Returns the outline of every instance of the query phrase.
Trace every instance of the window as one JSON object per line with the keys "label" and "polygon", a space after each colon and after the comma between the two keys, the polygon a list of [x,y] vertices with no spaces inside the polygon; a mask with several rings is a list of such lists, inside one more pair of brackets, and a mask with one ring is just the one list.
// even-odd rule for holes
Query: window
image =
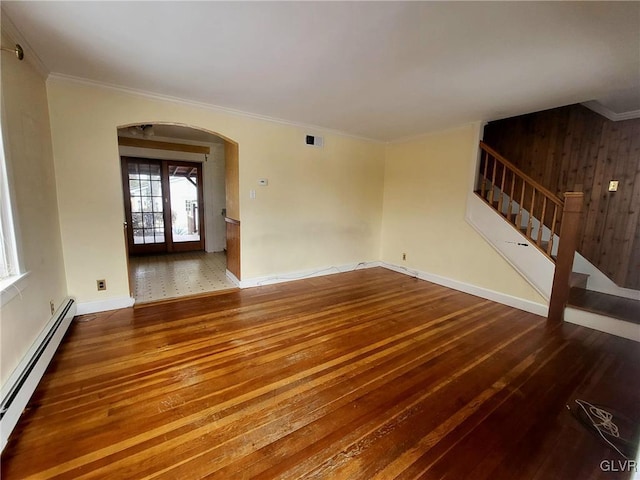
{"label": "window", "polygon": [[19,268],[12,211],[7,174],[3,141],[0,134],[0,284],[4,285],[4,280],[19,274]]}

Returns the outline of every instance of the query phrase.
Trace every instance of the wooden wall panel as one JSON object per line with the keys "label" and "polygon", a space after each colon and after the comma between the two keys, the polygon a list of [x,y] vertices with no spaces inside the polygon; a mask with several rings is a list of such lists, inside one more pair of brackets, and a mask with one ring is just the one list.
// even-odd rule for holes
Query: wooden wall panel
{"label": "wooden wall panel", "polygon": [[[613,122],[581,105],[568,106],[488,123],[485,129],[484,141],[536,180],[560,196],[566,191],[584,191],[585,197],[582,237],[578,251],[597,266],[617,284],[626,288],[640,289],[640,193],[640,119]],[[608,192],[609,180],[620,181],[618,192]]]}
{"label": "wooden wall panel", "polygon": [[227,217],[225,218],[226,224],[226,234],[227,256],[227,270],[234,274],[238,280],[241,280],[240,248],[240,222]]}

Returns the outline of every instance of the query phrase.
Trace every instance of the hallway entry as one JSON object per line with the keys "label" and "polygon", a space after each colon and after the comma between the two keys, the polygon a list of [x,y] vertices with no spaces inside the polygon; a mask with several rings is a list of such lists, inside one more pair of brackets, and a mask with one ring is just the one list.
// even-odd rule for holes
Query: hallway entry
{"label": "hallway entry", "polygon": [[132,292],[137,304],[153,302],[187,296],[199,295],[236,289],[235,285],[226,277],[226,252],[207,253],[202,251],[181,253],[169,255],[157,255],[135,256],[130,258],[131,280]]}
{"label": "hallway entry", "polygon": [[125,230],[130,291],[137,303],[145,303],[185,296],[202,294],[234,288],[235,284],[227,278],[228,272],[240,279],[240,245],[238,144],[214,133],[184,125],[165,123],[122,125],[117,131],[122,180]]}

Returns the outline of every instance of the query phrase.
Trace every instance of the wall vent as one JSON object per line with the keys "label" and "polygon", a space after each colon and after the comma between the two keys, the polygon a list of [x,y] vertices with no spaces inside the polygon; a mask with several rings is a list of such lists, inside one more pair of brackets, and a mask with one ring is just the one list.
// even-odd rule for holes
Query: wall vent
{"label": "wall vent", "polygon": [[306,140],[305,138],[306,145],[310,146],[319,147],[323,147],[324,143],[323,137],[311,135],[306,135]]}

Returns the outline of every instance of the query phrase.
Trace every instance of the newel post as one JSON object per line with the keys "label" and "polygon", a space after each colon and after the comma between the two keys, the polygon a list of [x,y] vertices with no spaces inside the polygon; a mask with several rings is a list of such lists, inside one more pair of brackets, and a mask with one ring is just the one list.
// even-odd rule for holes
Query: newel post
{"label": "newel post", "polygon": [[570,281],[575,253],[578,243],[578,237],[583,204],[584,192],[565,192],[565,197],[559,236],[559,241],[557,257],[548,314],[547,321],[552,322],[559,322],[563,320],[564,310],[569,299]]}

